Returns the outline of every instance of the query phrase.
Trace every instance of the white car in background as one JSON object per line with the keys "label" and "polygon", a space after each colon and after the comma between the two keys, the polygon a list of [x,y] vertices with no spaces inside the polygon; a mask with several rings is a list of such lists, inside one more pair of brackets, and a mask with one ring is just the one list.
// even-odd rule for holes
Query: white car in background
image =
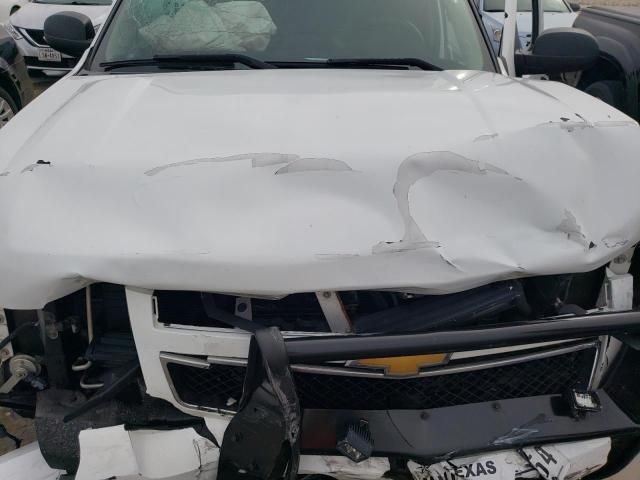
{"label": "white car in background", "polygon": [[27,4],[30,0],[0,0],[0,24],[4,24],[9,20],[9,16],[16,12],[23,6]]}
{"label": "white car in background", "polygon": [[35,0],[29,2],[12,16],[6,24],[6,28],[16,41],[31,73],[40,72],[51,75],[61,75],[71,70],[77,64],[77,59],[60,53],[49,46],[44,37],[44,22],[50,16],[56,13],[72,11],[83,14],[90,18],[97,31],[111,8],[112,0]]}
{"label": "white car in background", "polygon": [[[477,0],[478,7],[495,52],[499,50],[504,20],[504,12],[505,0]],[[573,5],[564,0],[544,0],[544,28],[571,27],[577,15],[575,11],[579,10],[579,5]],[[518,0],[517,28],[521,48],[528,48],[531,42],[532,20],[532,0]]]}

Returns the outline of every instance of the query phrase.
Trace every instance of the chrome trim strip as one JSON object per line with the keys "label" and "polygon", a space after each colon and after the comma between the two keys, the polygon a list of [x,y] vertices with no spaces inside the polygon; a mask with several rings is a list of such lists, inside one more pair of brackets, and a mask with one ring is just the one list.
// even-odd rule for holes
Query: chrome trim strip
{"label": "chrome trim strip", "polygon": [[25,39],[29,43],[33,46],[41,48],[52,48],[48,45],[46,45],[40,44],[33,39],[28,33],[26,28],[16,27],[19,32]]}
{"label": "chrome trim strip", "polygon": [[247,359],[241,358],[218,357],[214,356],[208,356],[206,360],[209,365],[214,364],[220,365],[239,366],[247,366]]}
{"label": "chrome trim strip", "polygon": [[168,363],[174,363],[187,366],[204,369],[208,369],[210,366],[210,362],[194,357],[190,356],[167,353],[161,352],[160,357],[161,361]]}
{"label": "chrome trim strip", "polygon": [[65,72],[69,72],[73,69],[72,68],[62,67],[47,67],[33,66],[27,65],[27,69],[29,70],[46,71],[52,71],[64,73]]}
{"label": "chrome trim strip", "polygon": [[[542,359],[592,348],[598,348],[599,342],[593,341],[585,343],[581,343],[559,348],[494,360],[490,360],[457,366],[449,366],[437,367],[420,372],[418,375],[389,377],[382,372],[358,370],[354,368],[334,367],[295,364],[291,366],[291,370],[296,372],[367,378],[374,378],[392,380],[402,380],[412,378],[420,378],[467,372],[510,365],[529,361]],[[247,359],[208,356],[207,362],[214,364],[237,366],[246,366]]]}
{"label": "chrome trim strip", "polygon": [[[600,340],[596,340],[548,350],[513,357],[458,366],[446,366],[421,372],[417,375],[400,377],[389,377],[380,372],[367,372],[346,368],[296,364],[290,366],[294,372],[308,373],[394,380],[402,380],[410,378],[420,378],[459,373],[499,367],[571,353],[591,348],[597,348],[596,357],[592,368],[590,382],[592,381],[602,346]],[[173,363],[207,370],[212,365],[247,366],[247,359],[237,358],[208,356],[205,360],[191,356],[160,352],[160,359],[162,368],[171,392],[177,403],[184,408],[194,412],[201,411],[215,412],[221,414],[235,414],[235,411],[221,408],[214,408],[192,404],[184,401],[179,396],[168,370],[168,364]]]}
{"label": "chrome trim strip", "polygon": [[569,344],[573,344],[576,340],[564,340],[548,341],[522,345],[515,345],[507,347],[502,347],[470,351],[465,351],[453,352],[451,359],[452,361],[463,360],[471,360],[480,356],[499,354],[520,353],[538,348],[547,348],[556,347]]}
{"label": "chrome trim strip", "polygon": [[207,369],[211,366],[208,362],[198,358],[182,355],[173,354],[161,352],[160,357],[161,366],[171,392],[176,402],[185,409],[190,410],[197,414],[198,411],[204,411],[213,412],[221,414],[235,414],[235,411],[218,408],[214,408],[192,404],[184,401],[179,396],[168,369],[168,364],[173,363],[200,368]]}
{"label": "chrome trim strip", "polygon": [[596,355],[589,378],[588,389],[591,390],[597,387],[597,385],[595,385],[598,372],[603,367],[606,362],[606,345],[608,344],[610,337],[606,336],[600,336],[597,342],[597,347]]}

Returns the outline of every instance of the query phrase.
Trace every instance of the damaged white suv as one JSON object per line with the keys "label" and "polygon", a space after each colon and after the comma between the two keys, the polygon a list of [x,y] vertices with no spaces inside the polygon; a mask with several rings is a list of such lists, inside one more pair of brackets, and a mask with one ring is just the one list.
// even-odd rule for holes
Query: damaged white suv
{"label": "damaged white suv", "polygon": [[261,1],[119,0],[96,38],[90,20],[78,13],[59,13],[46,20],[45,36],[50,46],[73,56],[89,47],[76,69],[21,112],[0,133],[0,331],[3,375],[0,403],[35,418],[40,451],[50,467],[76,474],[76,480],[142,475],[148,478],[291,479],[306,475],[370,479],[555,479],[604,478],[625,467],[640,445],[640,312],[634,310],[634,284],[640,269],[632,254],[640,236],[640,129],[634,121],[600,101],[558,82],[517,79],[517,75],[581,70],[597,58],[597,43],[585,31],[552,28],[536,36],[532,51],[515,53],[515,0],[507,0],[501,58],[495,58],[473,0],[267,0]]}

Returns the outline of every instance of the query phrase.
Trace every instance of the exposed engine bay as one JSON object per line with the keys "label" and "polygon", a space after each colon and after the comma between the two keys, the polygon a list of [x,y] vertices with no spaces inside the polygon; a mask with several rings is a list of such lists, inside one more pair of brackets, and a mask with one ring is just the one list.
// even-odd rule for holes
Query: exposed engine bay
{"label": "exposed engine bay", "polygon": [[[551,478],[561,479],[597,478],[623,467],[630,453],[640,448],[639,355],[637,351],[638,315],[634,310],[634,283],[640,264],[629,251],[607,266],[590,272],[503,281],[449,295],[424,295],[408,292],[382,291],[308,292],[273,299],[187,291],[148,291],[99,282],[47,305],[41,310],[4,310],[0,327],[3,383],[0,387],[0,404],[34,419],[41,453],[52,468],[77,474],[76,478],[95,478],[96,471],[111,475],[144,474],[163,479],[168,472],[149,468],[153,442],[186,442],[202,452],[182,466],[226,478],[287,478],[307,474],[349,478],[480,479]],[[110,473],[111,463],[96,467],[93,454],[110,442],[126,446],[119,469]]]}

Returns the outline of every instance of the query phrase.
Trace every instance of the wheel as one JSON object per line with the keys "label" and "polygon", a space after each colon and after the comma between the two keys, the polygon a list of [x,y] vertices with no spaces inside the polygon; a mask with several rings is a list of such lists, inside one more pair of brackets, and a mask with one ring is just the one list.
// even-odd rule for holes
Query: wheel
{"label": "wheel", "polygon": [[13,99],[4,89],[0,88],[0,128],[6,125],[13,117],[17,113],[18,109]]}
{"label": "wheel", "polygon": [[624,87],[621,81],[612,81],[609,80],[605,81],[598,81],[588,86],[585,90],[585,92],[595,97],[616,108],[622,108],[624,105]]}

